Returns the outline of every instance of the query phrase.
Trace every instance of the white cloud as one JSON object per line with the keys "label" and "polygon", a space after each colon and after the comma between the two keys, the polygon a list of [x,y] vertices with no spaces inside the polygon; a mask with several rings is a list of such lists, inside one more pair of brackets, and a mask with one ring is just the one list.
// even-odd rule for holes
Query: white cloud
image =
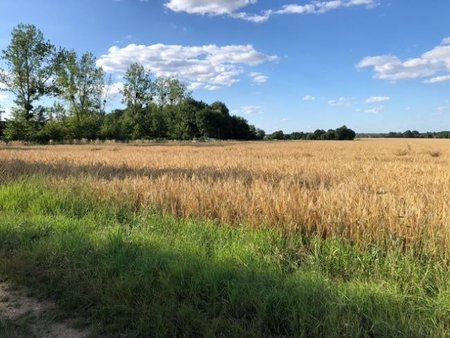
{"label": "white cloud", "polygon": [[260,106],[249,105],[245,106],[242,106],[239,110],[238,108],[238,112],[242,112],[242,113],[250,115],[251,114],[259,114],[263,111],[261,111],[262,107]]}
{"label": "white cloud", "polygon": [[377,114],[383,111],[385,107],[381,105],[379,106],[374,107],[364,110],[365,113]]}
{"label": "white cloud", "polygon": [[364,58],[356,67],[360,69],[362,68],[371,67],[375,73],[374,77],[378,79],[393,81],[408,79],[427,78],[424,83],[437,83],[450,80],[450,44],[449,46],[450,38],[445,38],[440,45],[435,47],[429,51],[424,53],[419,57],[403,60],[396,56],[391,55],[371,56]]}
{"label": "white cloud", "polygon": [[261,23],[267,21],[272,15],[274,13],[273,10],[267,10],[259,14],[252,14],[244,12],[232,13],[228,15],[232,17],[232,18],[239,19],[255,23]]}
{"label": "white cloud", "polygon": [[184,12],[190,14],[208,15],[213,16],[226,15],[233,18],[240,19],[256,23],[266,22],[272,15],[297,14],[321,14],[333,10],[344,7],[361,6],[365,6],[369,8],[373,7],[377,4],[375,0],[326,0],[320,1],[314,0],[306,4],[292,4],[284,5],[279,10],[270,9],[257,13],[251,13],[239,11],[246,7],[257,3],[257,0],[167,0],[164,6],[175,12]]}
{"label": "white cloud", "polygon": [[385,102],[390,100],[390,97],[386,96],[373,96],[368,98],[367,98],[365,102],[368,103],[376,103]]}
{"label": "white cloud", "polygon": [[251,73],[250,74],[251,79],[252,78],[254,82],[258,84],[262,84],[266,82],[267,82],[268,78],[269,77],[261,73],[257,72],[253,72]]}
{"label": "white cloud", "polygon": [[347,106],[347,107],[352,105],[355,103],[355,99],[353,98],[340,97],[337,99],[329,100],[328,103],[330,106],[335,107],[343,107]]}
{"label": "white cloud", "polygon": [[221,15],[234,13],[237,10],[257,2],[257,0],[170,0],[164,5],[169,9],[176,12],[185,12],[190,14],[213,15]]}
{"label": "white cloud", "polygon": [[442,83],[445,82],[450,81],[450,74],[448,75],[437,76],[426,80],[424,82],[428,84]]}
{"label": "white cloud", "polygon": [[450,37],[446,37],[448,38],[444,38],[441,43],[441,45],[450,45]]}
{"label": "white cloud", "polygon": [[309,95],[305,95],[307,96],[304,96],[302,100],[305,101],[315,101],[316,99],[316,97]]}
{"label": "white cloud", "polygon": [[[239,81],[239,77],[245,71],[245,67],[257,66],[263,63],[277,61],[278,57],[264,54],[258,51],[251,45],[232,45],[219,47],[215,45],[195,46],[167,45],[163,44],[145,45],[131,44],[123,48],[115,46],[111,47],[107,54],[101,56],[97,61],[97,65],[102,67],[106,72],[117,73],[124,73],[130,64],[138,62],[158,76],[169,77],[173,76],[188,83],[190,89],[196,89],[205,88],[211,90],[215,90],[225,86],[230,86]],[[260,76],[259,80],[264,79]]]}
{"label": "white cloud", "polygon": [[120,96],[123,89],[124,83],[122,82],[117,82],[115,83],[107,84],[104,89],[103,95],[107,97],[112,98]]}

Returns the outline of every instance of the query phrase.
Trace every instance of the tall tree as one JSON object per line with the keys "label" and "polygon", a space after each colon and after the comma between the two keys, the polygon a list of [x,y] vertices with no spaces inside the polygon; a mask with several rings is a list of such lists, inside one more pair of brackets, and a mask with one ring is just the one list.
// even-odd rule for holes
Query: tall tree
{"label": "tall tree", "polygon": [[137,63],[133,63],[128,68],[124,78],[124,87],[122,93],[123,95],[122,102],[127,105],[127,111],[125,117],[125,121],[133,139],[138,139],[150,137],[151,122],[150,115],[152,109],[149,109],[154,99],[154,94],[155,86],[153,81],[151,72],[145,70],[143,66]]}
{"label": "tall tree", "polygon": [[104,75],[102,68],[96,66],[96,57],[91,53],[84,53],[79,59],[74,51],[64,53],[63,61],[57,71],[57,78],[56,83],[61,96],[69,105],[69,123],[73,132],[73,137],[78,138],[96,138],[99,131],[103,109]]}
{"label": "tall tree", "polygon": [[26,121],[31,120],[35,117],[35,113],[40,110],[33,106],[42,96],[52,93],[54,88],[53,84],[54,72],[59,60],[59,56],[54,45],[44,38],[43,33],[33,25],[20,24],[13,29],[11,34],[12,38],[10,44],[1,52],[1,58],[6,65],[6,69],[0,69],[0,82],[7,90],[15,95],[15,102],[19,108],[18,113],[21,119]]}
{"label": "tall tree", "polygon": [[79,118],[86,114],[94,112],[101,113],[103,104],[102,103],[104,88],[104,72],[101,68],[96,66],[96,57],[91,53],[84,53],[79,60],[75,51],[65,52],[62,65],[58,67],[57,76],[57,84],[62,98],[69,103],[72,113]]}
{"label": "tall tree", "polygon": [[191,93],[183,83],[179,80],[172,77],[168,78],[160,77],[156,81],[155,86],[155,90],[157,97],[158,104],[162,106],[171,105],[179,105],[185,100],[191,98]]}
{"label": "tall tree", "polygon": [[152,76],[151,72],[146,71],[143,66],[137,63],[134,63],[129,66],[126,73],[124,78],[123,101],[129,109],[137,110],[145,107],[149,105],[153,102],[154,96],[154,92],[155,86],[151,77]]}

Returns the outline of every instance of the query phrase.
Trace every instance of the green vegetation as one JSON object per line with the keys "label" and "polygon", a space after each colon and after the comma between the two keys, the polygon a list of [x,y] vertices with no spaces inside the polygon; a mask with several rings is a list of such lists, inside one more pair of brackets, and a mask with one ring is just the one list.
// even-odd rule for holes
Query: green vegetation
{"label": "green vegetation", "polygon": [[421,133],[416,130],[410,131],[412,130],[408,130],[404,132],[375,133],[362,133],[357,135],[357,137],[364,138],[439,138],[443,139],[450,138],[450,131],[431,132]]}
{"label": "green vegetation", "polygon": [[450,274],[447,262],[433,260],[392,249],[391,253],[374,246],[359,247],[344,241],[302,237],[299,233],[288,233],[273,228],[253,229],[246,227],[231,227],[198,220],[178,220],[157,211],[138,211],[135,206],[108,196],[96,194],[84,185],[75,181],[62,184],[35,178],[3,184],[0,188],[0,203],[2,216],[0,220],[0,272],[42,294],[53,298],[67,311],[81,316],[94,325],[96,330],[109,336],[154,336],[167,337],[180,336],[193,337],[204,336],[251,337],[274,336],[319,337],[446,337],[450,329]]}
{"label": "green vegetation", "polygon": [[[156,78],[140,64],[131,64],[124,78],[122,101],[127,107],[122,110],[116,110],[107,115],[105,109],[112,83],[105,81],[105,74],[101,67],[97,67],[95,55],[86,52],[79,58],[75,52],[57,48],[43,37],[43,33],[33,25],[19,24],[12,32],[11,42],[2,53],[0,59],[4,61],[6,70],[0,69],[0,87],[14,95],[16,105],[5,125],[0,124],[0,133],[6,141],[19,140],[46,143],[51,140],[58,142],[76,139],[113,139],[117,140],[156,139],[191,140],[197,138],[252,140],[264,138],[264,132],[249,124],[244,118],[232,115],[224,103],[216,102],[210,105],[192,98],[190,93],[182,82],[174,78]],[[44,97],[54,102],[51,108],[39,104]]]}
{"label": "green vegetation", "polygon": [[327,131],[320,129],[318,129],[311,133],[299,132],[294,132],[290,134],[285,134],[280,130],[275,132],[268,136],[268,139],[287,140],[355,140],[356,133],[351,129],[344,125],[334,130],[330,129]]}

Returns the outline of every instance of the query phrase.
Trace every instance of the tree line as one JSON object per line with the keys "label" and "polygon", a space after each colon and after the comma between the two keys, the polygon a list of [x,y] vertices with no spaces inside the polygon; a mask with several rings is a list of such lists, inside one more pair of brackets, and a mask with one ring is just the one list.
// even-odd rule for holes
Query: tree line
{"label": "tree line", "polygon": [[[12,31],[10,44],[2,52],[1,57],[7,69],[0,69],[0,87],[14,95],[15,106],[11,111],[11,117],[2,125],[3,139],[8,140],[20,140],[37,142],[60,141],[74,139],[114,139],[118,140],[161,139],[188,140],[199,138],[250,140],[263,139],[265,132],[251,125],[242,117],[231,115],[226,105],[220,101],[209,104],[194,99],[184,83],[175,78],[156,77],[137,62],[129,66],[124,77],[124,86],[121,92],[124,109],[118,109],[106,114],[105,109],[108,98],[108,82],[102,68],[97,66],[95,56],[88,52],[79,56],[76,52],[57,47],[43,37],[43,33],[34,25],[19,24]],[[41,101],[46,98],[53,102],[53,106],[42,106]]]}
{"label": "tree line", "polygon": [[267,137],[268,139],[279,140],[354,140],[357,134],[351,129],[344,125],[342,127],[335,129],[330,129],[326,131],[322,129],[318,129],[313,132],[294,132],[287,134],[280,130],[273,133]]}
{"label": "tree line", "polygon": [[450,131],[430,132],[421,133],[416,130],[410,131],[412,130],[408,130],[404,132],[375,133],[365,133],[357,134],[357,137],[366,138],[450,138]]}

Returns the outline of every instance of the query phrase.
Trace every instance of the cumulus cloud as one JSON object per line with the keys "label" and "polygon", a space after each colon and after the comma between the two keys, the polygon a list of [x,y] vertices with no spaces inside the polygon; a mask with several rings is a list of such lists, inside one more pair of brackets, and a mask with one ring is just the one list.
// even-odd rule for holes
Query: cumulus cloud
{"label": "cumulus cloud", "polygon": [[377,114],[383,111],[385,107],[381,105],[379,106],[377,106],[364,110],[365,113],[376,114]]}
{"label": "cumulus cloud", "polygon": [[376,103],[385,102],[390,100],[390,97],[386,96],[373,96],[368,98],[367,98],[365,102],[368,103]]}
{"label": "cumulus cloud", "polygon": [[260,114],[262,109],[262,107],[260,106],[248,105],[246,106],[242,106],[239,110],[238,108],[238,112],[242,112],[242,113],[250,115],[253,114]]}
{"label": "cumulus cloud", "polygon": [[445,75],[433,77],[424,81],[425,83],[430,84],[441,83],[445,82],[450,81],[450,73],[449,75]]}
{"label": "cumulus cloud", "polygon": [[328,103],[330,106],[335,107],[347,107],[352,105],[355,103],[355,99],[353,98],[340,97],[337,99],[329,100]]}
{"label": "cumulus cloud", "polygon": [[[239,81],[239,77],[244,72],[246,67],[252,67],[264,63],[277,61],[278,57],[264,54],[258,51],[251,45],[232,45],[219,47],[215,45],[195,46],[167,45],[163,44],[145,45],[131,44],[122,48],[114,46],[109,49],[108,53],[101,56],[97,61],[97,65],[102,67],[106,72],[115,73],[124,73],[130,64],[138,62],[158,76],[169,77],[173,76],[188,83],[190,89],[198,89],[202,88],[213,90],[232,85]],[[261,82],[264,77],[261,73],[258,78]]]}
{"label": "cumulus cloud", "polygon": [[176,12],[185,12],[190,14],[213,15],[218,15],[231,14],[237,10],[247,6],[251,4],[255,4],[258,0],[170,0],[164,5],[169,9]]}
{"label": "cumulus cloud", "polygon": [[304,96],[302,100],[305,101],[315,101],[316,99],[316,97],[309,95],[305,95],[307,96]]}
{"label": "cumulus cloud", "polygon": [[257,72],[251,72],[250,75],[254,82],[258,84],[262,84],[266,82],[267,82],[268,78],[269,77],[261,73]]}
{"label": "cumulus cloud", "polygon": [[444,38],[441,43],[443,45],[450,45],[450,37],[446,37],[448,38]]}
{"label": "cumulus cloud", "polygon": [[364,58],[356,67],[359,69],[366,68],[372,68],[374,72],[374,77],[378,79],[393,81],[411,79],[425,78],[424,83],[438,83],[450,80],[450,38],[445,38],[439,45],[424,53],[419,57],[403,60],[396,56],[392,55],[369,56]]}
{"label": "cumulus cloud", "polygon": [[120,96],[122,92],[124,85],[124,83],[122,82],[115,82],[117,83],[106,84],[104,90],[103,95],[106,97],[112,98]]}
{"label": "cumulus cloud", "polygon": [[233,18],[240,19],[256,23],[264,22],[274,15],[295,14],[321,14],[339,8],[357,6],[365,6],[369,8],[373,7],[377,4],[375,0],[336,0],[320,1],[314,0],[306,4],[290,4],[282,6],[280,9],[268,9],[258,13],[249,13],[241,10],[246,7],[257,3],[257,0],[167,0],[165,6],[169,9],[175,12],[184,12],[190,14],[208,15],[213,16],[225,15]]}

